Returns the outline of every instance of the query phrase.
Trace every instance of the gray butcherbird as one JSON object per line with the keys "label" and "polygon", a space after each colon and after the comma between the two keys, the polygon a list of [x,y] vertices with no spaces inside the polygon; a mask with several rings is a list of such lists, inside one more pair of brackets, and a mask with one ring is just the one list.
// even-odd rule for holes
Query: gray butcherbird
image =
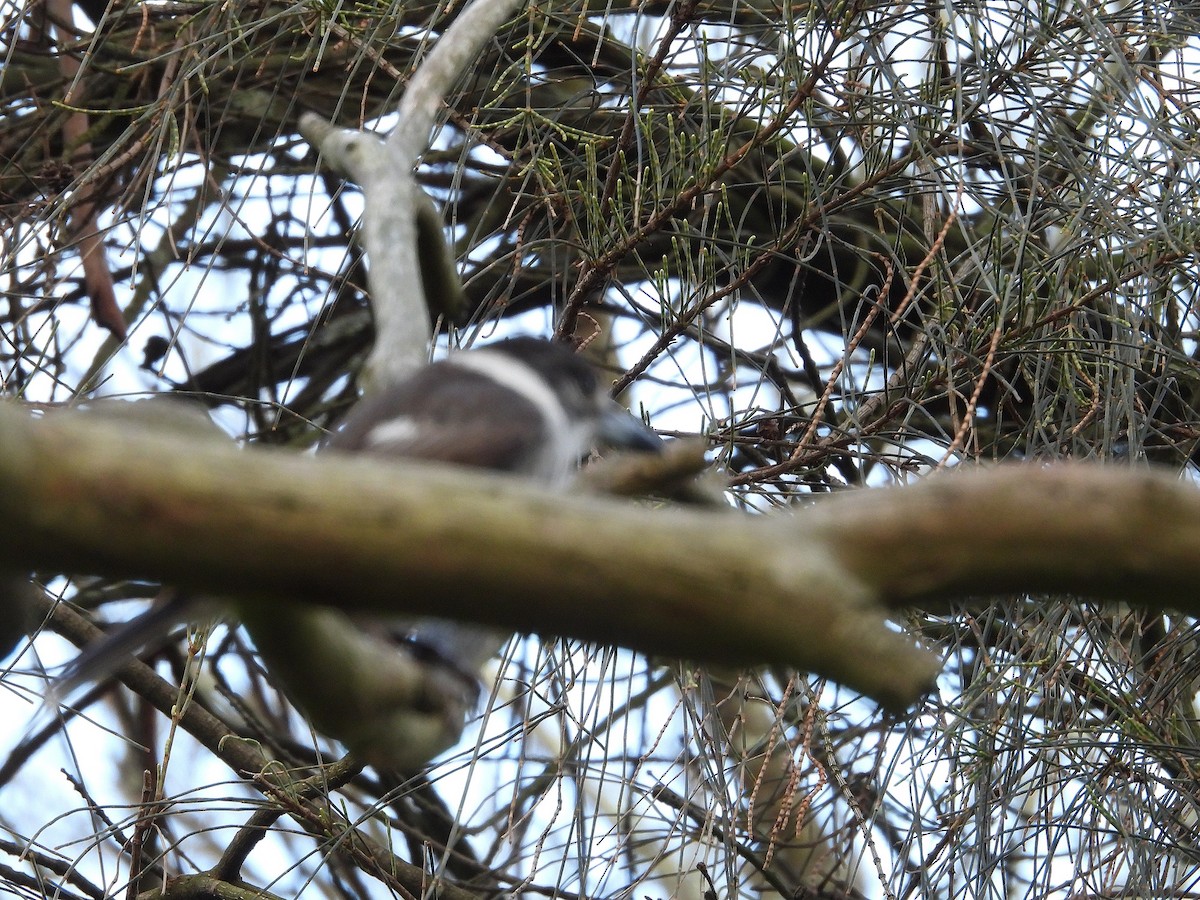
{"label": "gray butcherbird", "polygon": [[[566,486],[584,455],[599,445],[657,451],[662,445],[657,435],[610,399],[591,365],[565,346],[534,338],[515,338],[474,350],[460,352],[422,368],[357,405],[325,443],[322,452],[350,452],[387,458],[435,461],[509,473],[554,486]],[[479,694],[479,668],[499,651],[508,636],[495,630],[440,620],[350,616],[333,609],[254,602],[236,605],[237,616],[246,626],[270,671],[320,732],[341,741],[363,761],[407,773],[414,772],[457,741]],[[165,625],[189,617],[177,608],[159,607],[119,630],[94,652],[86,651],[59,680],[58,695],[103,673]]]}

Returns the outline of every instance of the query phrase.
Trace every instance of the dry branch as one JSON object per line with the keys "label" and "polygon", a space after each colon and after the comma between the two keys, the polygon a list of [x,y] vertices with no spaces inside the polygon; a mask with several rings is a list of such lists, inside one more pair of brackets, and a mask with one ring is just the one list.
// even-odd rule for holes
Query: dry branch
{"label": "dry branch", "polygon": [[98,414],[57,414],[34,419],[18,406],[0,408],[0,514],[5,522],[4,561],[10,566],[153,577],[209,591],[311,600],[346,608],[403,611],[618,643],[651,652],[730,663],[783,663],[827,675],[894,707],[911,703],[928,687],[935,668],[930,657],[886,624],[884,604],[896,606],[1004,591],[1065,591],[1185,607],[1200,574],[1200,492],[1163,474],[1088,467],[1013,468],[933,479],[915,488],[856,492],[789,519],[648,508],[601,498],[556,496],[505,479],[451,469],[249,450],[180,438],[166,429],[146,429],[133,440],[124,424]]}
{"label": "dry branch", "polygon": [[200,441],[148,426],[132,437],[127,423],[98,414],[60,413],[33,420],[20,406],[0,407],[0,518],[6,525],[2,562],[12,567],[145,576],[216,593],[309,600],[349,608],[429,614],[528,631],[571,635],[680,657],[736,663],[781,662],[829,675],[894,707],[914,702],[929,685],[937,664],[910,639],[887,626],[884,611],[802,521],[643,508],[627,502],[585,496],[565,497],[512,480],[455,469],[324,456],[320,459],[261,448],[239,451],[219,441]]}

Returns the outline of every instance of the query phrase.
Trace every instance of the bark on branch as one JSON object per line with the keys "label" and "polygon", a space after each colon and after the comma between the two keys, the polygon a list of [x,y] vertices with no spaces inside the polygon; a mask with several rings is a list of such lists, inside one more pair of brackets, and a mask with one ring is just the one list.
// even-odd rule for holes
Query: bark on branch
{"label": "bark on branch", "polygon": [[1200,492],[1163,474],[1076,466],[1010,468],[975,474],[939,476],[915,488],[863,491],[837,497],[787,518],[649,508],[605,498],[556,496],[507,479],[454,469],[232,447],[114,418],[98,413],[58,413],[36,418],[18,404],[0,405],[0,564],[19,571],[34,568],[154,578],[252,601],[255,596],[302,599],[357,610],[396,610],[621,644],[645,651],[714,662],[787,664],[831,677],[894,708],[914,702],[932,682],[936,659],[886,622],[888,608],[1002,591],[1066,591],[1187,608],[1200,578]]}

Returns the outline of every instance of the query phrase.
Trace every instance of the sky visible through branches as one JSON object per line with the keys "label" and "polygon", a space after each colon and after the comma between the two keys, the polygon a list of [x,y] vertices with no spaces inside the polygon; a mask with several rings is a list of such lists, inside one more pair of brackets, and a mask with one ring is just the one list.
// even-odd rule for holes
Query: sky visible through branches
{"label": "sky visible through branches", "polygon": [[[789,516],[844,492],[928,477],[940,467],[1070,459],[1164,466],[1190,476],[1200,427],[1195,308],[1200,21],[1188,6],[1151,3],[645,3],[528,8],[496,37],[449,102],[416,177],[440,206],[469,298],[463,322],[441,324],[438,352],[514,333],[563,333],[585,342],[627,403],[667,436],[703,438],[733,508]],[[328,789],[341,815],[319,833],[316,812],[283,801],[182,732],[174,733],[129,689],[110,690],[88,711],[118,735],[78,720],[0,784],[4,889],[16,896],[96,897],[125,889],[132,867],[145,866],[144,890],[168,875],[215,872],[285,897],[419,895],[402,864],[472,895],[631,897],[781,895],[900,897],[1186,897],[1198,888],[1196,629],[1185,617],[1074,598],[1016,596],[909,614],[899,623],[945,655],[938,693],[905,716],[887,716],[851,692],[787,670],[721,671],[573,642],[516,638],[497,662],[480,724],[420,780],[400,785],[370,771]],[[371,330],[364,257],[354,237],[363,197],[316,159],[295,131],[305,109],[344,126],[386,130],[408,77],[455,11],[435,4],[305,4],[56,4],[0,3],[0,279],[0,380],[7,394],[40,406],[171,393],[197,401],[233,440],[310,448],[353,401]],[[341,755],[279,696],[239,631],[213,630],[195,699],[298,774]],[[56,619],[2,673],[12,744],[35,708],[43,671],[70,658]],[[156,594],[158,586],[38,572],[45,593],[119,622]],[[83,274],[80,249],[96,223],[127,337],[117,340]],[[179,641],[154,662],[176,684],[200,641]],[[163,784],[144,789],[141,772],[167,759]],[[353,850],[352,831],[376,842]]]}

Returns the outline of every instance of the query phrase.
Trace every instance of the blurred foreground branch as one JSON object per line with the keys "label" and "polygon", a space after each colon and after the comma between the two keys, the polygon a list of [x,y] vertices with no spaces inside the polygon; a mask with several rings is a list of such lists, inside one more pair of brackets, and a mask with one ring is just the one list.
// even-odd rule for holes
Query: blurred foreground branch
{"label": "blurred foreground branch", "polygon": [[321,602],[347,609],[404,611],[617,643],[646,651],[719,663],[783,663],[829,676],[894,708],[914,702],[933,680],[937,661],[886,623],[887,607],[1002,591],[1065,591],[1185,606],[1200,575],[1200,491],[1160,474],[1083,467],[1016,468],[936,478],[915,488],[855,492],[789,518],[646,508],[605,498],[556,496],[504,479],[455,470],[231,447],[181,438],[167,428],[143,428],[134,441],[124,423],[97,413],[58,413],[35,419],[17,405],[0,406],[0,516],[6,528],[1,559],[6,566],[149,577],[208,591]]}

